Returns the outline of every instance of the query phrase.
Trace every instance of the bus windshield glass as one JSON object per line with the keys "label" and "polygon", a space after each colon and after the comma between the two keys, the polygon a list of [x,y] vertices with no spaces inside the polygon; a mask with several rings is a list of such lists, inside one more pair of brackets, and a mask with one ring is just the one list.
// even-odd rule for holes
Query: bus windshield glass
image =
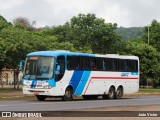
{"label": "bus windshield glass", "polygon": [[53,70],[54,66],[54,57],[43,57],[31,56],[33,57],[28,57],[26,61],[25,69],[24,74],[24,78],[29,80],[32,79],[38,79],[42,80],[46,79],[50,79],[52,78],[54,74],[53,72],[54,68]]}

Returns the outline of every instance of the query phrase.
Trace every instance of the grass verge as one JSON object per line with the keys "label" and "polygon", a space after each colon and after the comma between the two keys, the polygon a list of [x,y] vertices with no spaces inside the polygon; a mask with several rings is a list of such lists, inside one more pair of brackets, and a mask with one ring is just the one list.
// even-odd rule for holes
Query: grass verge
{"label": "grass verge", "polygon": [[140,88],[139,91],[139,93],[143,93],[150,92],[148,93],[156,92],[160,92],[160,88]]}

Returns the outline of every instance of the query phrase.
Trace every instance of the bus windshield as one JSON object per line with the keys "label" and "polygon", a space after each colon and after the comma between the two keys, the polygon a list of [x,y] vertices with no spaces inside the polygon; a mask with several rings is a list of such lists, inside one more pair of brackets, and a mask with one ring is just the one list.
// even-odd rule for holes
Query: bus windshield
{"label": "bus windshield", "polygon": [[24,74],[24,78],[29,80],[32,79],[39,79],[41,80],[46,79],[50,79],[52,78],[54,74],[53,69],[54,71],[53,67],[54,69],[54,57],[41,57],[33,56],[31,57],[27,57],[25,68]]}

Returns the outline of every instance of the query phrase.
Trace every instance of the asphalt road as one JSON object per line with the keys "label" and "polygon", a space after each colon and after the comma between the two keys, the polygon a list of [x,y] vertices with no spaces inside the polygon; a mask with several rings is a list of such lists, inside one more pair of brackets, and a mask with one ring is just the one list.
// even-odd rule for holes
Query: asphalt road
{"label": "asphalt road", "polygon": [[51,100],[51,99],[44,101],[41,102],[36,100],[32,100],[16,101],[0,101],[0,111],[58,111],[73,110],[77,110],[93,108],[107,107],[120,106],[135,106],[146,105],[144,106],[151,105],[160,105],[160,96],[144,96],[142,97],[125,97],[121,99],[115,100],[104,100],[100,99],[96,100],[88,100],[78,99],[71,101],[66,102],[59,100]]}

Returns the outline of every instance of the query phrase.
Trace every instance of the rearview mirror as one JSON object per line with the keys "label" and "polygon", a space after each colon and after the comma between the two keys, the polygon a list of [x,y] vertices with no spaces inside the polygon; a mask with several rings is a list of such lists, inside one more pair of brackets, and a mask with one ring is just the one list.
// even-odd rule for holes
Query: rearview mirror
{"label": "rearview mirror", "polygon": [[20,60],[19,70],[22,71],[23,71],[23,66],[24,68],[23,64],[24,66],[23,62],[24,64],[25,60]]}
{"label": "rearview mirror", "polygon": [[56,67],[55,74],[60,74],[60,65],[57,64]]}

